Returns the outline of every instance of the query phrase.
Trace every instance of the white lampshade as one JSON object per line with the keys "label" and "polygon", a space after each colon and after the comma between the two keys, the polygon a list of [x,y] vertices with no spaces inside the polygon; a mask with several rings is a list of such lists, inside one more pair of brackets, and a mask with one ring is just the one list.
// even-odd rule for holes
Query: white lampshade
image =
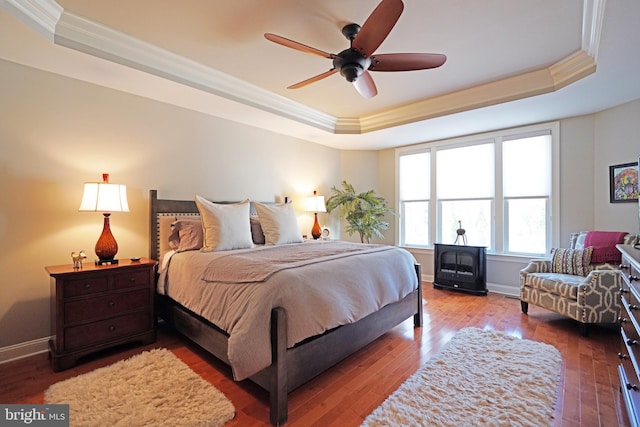
{"label": "white lampshade", "polygon": [[96,265],[113,264],[118,264],[118,260],[114,258],[118,250],[118,245],[110,230],[110,217],[112,212],[129,212],[128,203],[126,193],[126,185],[114,184],[109,184],[109,174],[103,174],[103,182],[93,182],[85,183],[83,195],[79,211],[102,212],[104,217],[104,223],[102,232],[96,244],[95,248],[97,257]]}
{"label": "white lampshade", "polygon": [[306,199],[306,212],[326,212],[326,208],[325,203],[324,196],[317,196],[314,191],[314,196]]}
{"label": "white lampshade", "polygon": [[84,191],[79,211],[108,212],[129,212],[126,190],[126,185],[117,184],[113,184],[106,182],[89,182],[84,184]]}

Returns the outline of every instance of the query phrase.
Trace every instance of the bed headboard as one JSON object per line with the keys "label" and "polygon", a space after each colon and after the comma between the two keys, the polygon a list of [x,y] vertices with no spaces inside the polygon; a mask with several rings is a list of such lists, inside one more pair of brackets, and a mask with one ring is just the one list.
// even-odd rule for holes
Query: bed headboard
{"label": "bed headboard", "polygon": [[[194,199],[190,200],[178,200],[158,199],[157,190],[153,189],[150,192],[150,214],[149,257],[155,260],[159,260],[160,255],[169,249],[168,243],[168,239],[172,224],[176,218],[194,216],[199,218],[199,213]],[[256,216],[256,212],[252,202],[250,205],[250,213]],[[214,203],[237,203],[237,201],[217,201]],[[268,202],[265,204],[276,204],[273,202]]]}

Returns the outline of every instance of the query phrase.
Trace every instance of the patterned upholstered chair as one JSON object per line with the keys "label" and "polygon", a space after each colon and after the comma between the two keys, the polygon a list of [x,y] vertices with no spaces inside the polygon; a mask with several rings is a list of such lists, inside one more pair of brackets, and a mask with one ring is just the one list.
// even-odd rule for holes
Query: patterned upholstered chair
{"label": "patterned upholstered chair", "polygon": [[[619,268],[619,261],[610,258],[607,263],[594,258],[595,264],[591,263],[593,247],[585,247],[587,232],[571,233],[571,247],[564,249],[553,249],[550,259],[533,259],[526,268],[520,271],[520,296],[522,313],[527,314],[529,303],[539,306],[569,317],[580,322],[580,333],[585,337],[588,333],[588,324],[597,323],[616,323],[620,311],[618,295],[622,278]],[[623,244],[633,244],[638,242],[638,235],[626,234],[623,238]],[[613,250],[609,249],[609,254],[615,254],[615,245]]]}

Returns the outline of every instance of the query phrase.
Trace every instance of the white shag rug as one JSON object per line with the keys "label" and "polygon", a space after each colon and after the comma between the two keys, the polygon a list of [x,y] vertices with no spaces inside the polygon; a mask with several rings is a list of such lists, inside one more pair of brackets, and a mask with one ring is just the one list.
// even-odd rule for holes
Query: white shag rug
{"label": "white shag rug", "polygon": [[517,338],[500,332],[475,328],[465,328],[458,332],[437,355],[408,379],[388,398],[364,420],[363,426],[524,426],[539,427],[552,425],[558,382],[560,378],[562,359],[559,351],[551,345]]}
{"label": "white shag rug", "polygon": [[62,381],[51,386],[45,392],[45,402],[53,404],[70,404],[70,425],[75,426],[190,426],[221,426],[235,416],[235,409],[232,403],[218,390],[191,370],[188,366],[167,349],[154,349],[85,374]]}

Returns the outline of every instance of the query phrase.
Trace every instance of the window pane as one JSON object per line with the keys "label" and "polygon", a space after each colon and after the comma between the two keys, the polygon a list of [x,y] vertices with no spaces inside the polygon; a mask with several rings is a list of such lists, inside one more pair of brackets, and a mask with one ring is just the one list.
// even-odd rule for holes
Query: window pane
{"label": "window pane", "polygon": [[400,166],[400,200],[425,200],[430,198],[430,152],[413,154],[401,156],[399,160]]}
{"label": "window pane", "polygon": [[437,183],[438,199],[457,199],[494,197],[494,143],[441,150],[436,153],[437,165]]}
{"label": "window pane", "polygon": [[534,137],[512,140],[503,142],[503,188],[505,197],[540,196],[546,196],[550,194],[551,176],[551,135],[543,135]]}
{"label": "window pane", "polygon": [[403,244],[417,246],[426,246],[430,243],[429,234],[429,202],[407,202],[402,203],[403,223],[402,229],[403,237]]}
{"label": "window pane", "polygon": [[[440,235],[440,242],[447,244],[454,244],[457,237],[457,231],[460,227],[459,220],[462,227],[466,231],[465,235],[467,240],[467,245],[478,246],[485,246],[489,251],[491,247],[492,223],[492,204],[491,200],[470,200],[466,201],[446,201],[440,202],[441,208]],[[458,243],[462,243],[459,239]]]}
{"label": "window pane", "polygon": [[540,198],[538,199],[526,199],[506,200],[506,220],[508,225],[507,232],[506,252],[517,253],[542,254],[546,253],[547,244],[546,238],[547,198]]}

